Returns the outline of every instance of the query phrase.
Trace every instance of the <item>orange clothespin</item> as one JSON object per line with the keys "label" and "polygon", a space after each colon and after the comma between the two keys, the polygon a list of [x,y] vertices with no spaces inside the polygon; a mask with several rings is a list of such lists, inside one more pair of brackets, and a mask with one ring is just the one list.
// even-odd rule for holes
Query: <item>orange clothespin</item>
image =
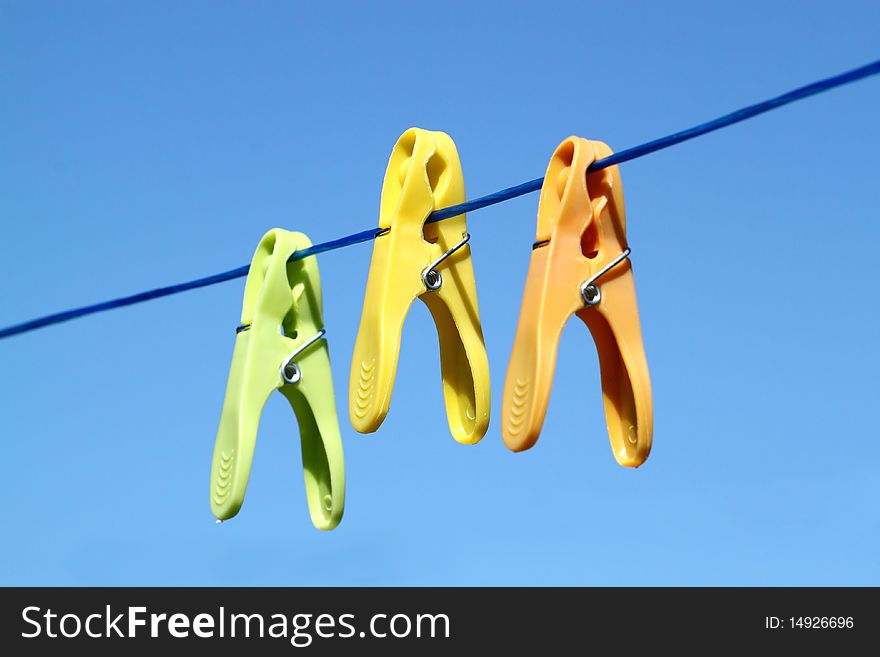
{"label": "orange clothespin", "polygon": [[597,346],[607,427],[614,456],[621,465],[635,467],[643,463],[651,449],[653,422],[652,397],[639,320],[632,269],[627,244],[623,192],[617,165],[590,174],[586,171],[593,161],[613,154],[605,143],[570,136],[558,146],[549,164],[541,191],[536,233],[515,340],[506,376],[502,410],[504,443],[513,451],[522,451],[535,445],[545,417],[562,329],[572,314],[576,314],[588,327]]}

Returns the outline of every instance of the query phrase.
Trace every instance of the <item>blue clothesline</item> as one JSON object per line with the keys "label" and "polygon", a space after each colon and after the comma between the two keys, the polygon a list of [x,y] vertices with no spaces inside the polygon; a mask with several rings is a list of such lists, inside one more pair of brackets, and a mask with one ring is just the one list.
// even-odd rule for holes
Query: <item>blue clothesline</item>
{"label": "blue clothesline", "polygon": [[[635,159],[746,120],[771,110],[849,83],[880,73],[880,59],[864,66],[801,87],[776,97],[754,104],[701,124],[616,153],[594,162],[587,171],[592,172]],[[0,339],[6,338],[92,314],[160,298],[246,276],[250,265],[245,266],[190,281],[158,288],[123,297],[48,315],[0,329]],[[434,211],[426,221],[432,223],[491,206],[539,190],[544,182],[542,177],[463,203]],[[382,231],[378,228],[372,228],[333,240],[316,244],[293,255],[291,261],[373,240]]]}

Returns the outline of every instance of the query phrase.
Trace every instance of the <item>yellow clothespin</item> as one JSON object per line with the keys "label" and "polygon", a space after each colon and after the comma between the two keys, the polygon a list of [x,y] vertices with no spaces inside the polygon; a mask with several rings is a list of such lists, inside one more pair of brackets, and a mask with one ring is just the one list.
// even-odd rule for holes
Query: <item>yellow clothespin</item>
{"label": "yellow clothespin", "polygon": [[465,199],[463,176],[455,144],[445,133],[413,128],[401,135],[392,152],[382,188],[379,227],[383,231],[375,240],[361,320],[352,362],[349,397],[350,418],[355,429],[362,433],[375,432],[388,412],[395,376],[403,324],[411,303],[418,297],[428,306],[436,325],[439,339],[442,380],[450,431],[458,442],[471,444],[479,441],[488,429],[490,398],[488,362],[479,317],[475,282],[465,215],[426,225],[426,219],[434,210],[462,203]]}
{"label": "yellow clothespin", "polygon": [[245,287],[241,323],[236,331],[236,339],[220,424],[217,435],[211,473],[211,509],[220,521],[237,515],[243,501],[253,458],[258,426],[264,405],[273,391],[278,390],[287,398],[298,420],[308,505],[313,525],[327,531],[337,526],[343,514],[345,485],[343,454],[322,312],[322,299],[318,266],[314,256],[288,262],[294,252],[310,247],[311,243],[305,234],[274,229],[263,237],[253,257]]}

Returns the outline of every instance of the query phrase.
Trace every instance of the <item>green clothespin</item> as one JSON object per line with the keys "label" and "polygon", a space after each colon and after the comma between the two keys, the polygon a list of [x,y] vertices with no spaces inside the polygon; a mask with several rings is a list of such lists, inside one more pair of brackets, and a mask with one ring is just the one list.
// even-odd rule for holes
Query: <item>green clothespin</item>
{"label": "green clothespin", "polygon": [[245,287],[241,324],[237,329],[233,356],[213,458],[210,495],[212,512],[221,521],[235,516],[242,505],[252,463],[260,416],[270,394],[277,389],[288,399],[298,420],[309,510],[313,524],[320,529],[327,530],[335,528],[342,517],[344,505],[344,460],[327,345],[322,317],[322,300],[318,267],[314,256],[288,263],[292,253],[312,245],[304,233],[273,229],[263,237],[253,257]]}

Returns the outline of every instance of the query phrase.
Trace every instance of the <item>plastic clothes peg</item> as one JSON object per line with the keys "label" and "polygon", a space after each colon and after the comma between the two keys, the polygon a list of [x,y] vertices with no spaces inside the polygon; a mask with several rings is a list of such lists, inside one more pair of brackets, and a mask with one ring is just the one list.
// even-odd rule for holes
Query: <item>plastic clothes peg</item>
{"label": "plastic clothes peg", "polygon": [[639,319],[632,269],[627,244],[623,192],[617,165],[587,174],[590,163],[613,153],[604,143],[571,137],[561,143],[550,161],[541,191],[536,232],[515,340],[505,380],[502,435],[507,446],[517,452],[534,446],[545,418],[562,328],[574,313],[587,325],[597,346],[607,427],[614,456],[621,465],[636,467],[644,462],[651,448],[653,424],[652,396]]}
{"label": "plastic clothes peg", "polygon": [[382,187],[379,226],[382,232],[375,240],[361,320],[352,360],[349,394],[350,419],[355,429],[362,433],[374,432],[388,413],[396,371],[403,323],[413,301],[419,297],[431,311],[438,333],[443,388],[450,431],[458,443],[476,443],[485,435],[489,419],[490,393],[488,362],[479,317],[476,289],[465,214],[426,225],[426,219],[435,210],[465,201],[463,178],[457,150],[451,138],[444,133],[415,128],[405,131],[393,148]]}
{"label": "plastic clothes peg", "polygon": [[308,507],[313,524],[320,529],[330,530],[340,522],[344,506],[344,461],[327,344],[322,316],[322,300],[318,265],[314,256],[288,263],[291,254],[312,245],[306,235],[274,228],[263,237],[254,254],[245,287],[241,324],[236,331],[235,346],[212,463],[210,494],[212,512],[220,521],[233,517],[242,505],[252,463],[259,421],[264,405],[272,392],[277,389],[286,397],[293,409],[299,425]]}

